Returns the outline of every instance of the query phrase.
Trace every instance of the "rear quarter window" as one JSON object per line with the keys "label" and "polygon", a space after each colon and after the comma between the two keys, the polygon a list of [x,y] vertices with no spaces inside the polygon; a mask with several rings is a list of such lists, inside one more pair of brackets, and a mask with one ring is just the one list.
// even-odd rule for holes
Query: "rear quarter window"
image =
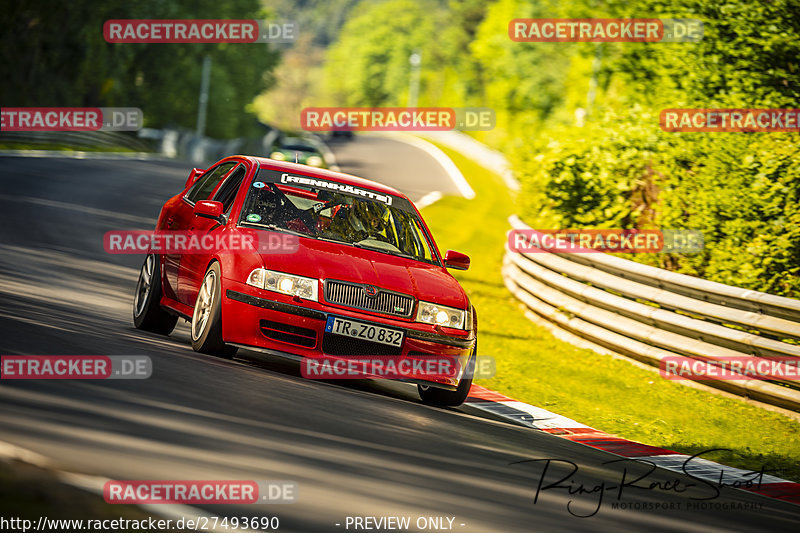
{"label": "rear quarter window", "polygon": [[200,177],[191,187],[185,196],[189,202],[194,203],[200,200],[207,200],[222,179],[237,163],[235,162],[229,162],[217,166],[211,169]]}
{"label": "rear quarter window", "polygon": [[222,203],[224,213],[228,214],[232,207],[243,180],[246,174],[246,167],[241,163],[224,181],[215,194],[213,199]]}

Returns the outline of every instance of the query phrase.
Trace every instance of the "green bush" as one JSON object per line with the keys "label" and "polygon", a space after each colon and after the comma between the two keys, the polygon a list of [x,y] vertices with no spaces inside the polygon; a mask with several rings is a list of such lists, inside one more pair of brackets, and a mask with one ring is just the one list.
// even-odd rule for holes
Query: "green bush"
{"label": "green bush", "polygon": [[601,123],[592,123],[583,128],[568,127],[552,128],[529,145],[517,151],[514,156],[517,176],[522,181],[523,193],[521,199],[523,215],[528,222],[541,228],[568,228],[591,227],[608,228],[631,227],[647,227],[652,218],[651,191],[657,174],[663,173],[662,153],[669,148],[670,139],[642,123],[649,118],[645,113],[639,121],[610,118]]}
{"label": "green bush", "polygon": [[759,133],[665,133],[652,127],[653,116],[644,113],[636,119],[608,120],[582,128],[566,128],[517,153],[517,173],[522,182],[521,210],[524,220],[536,228],[646,228],[698,229],[704,232],[705,246],[703,253],[627,255],[630,259],[732,285],[800,298],[800,148],[793,134]]}
{"label": "green bush", "polygon": [[682,227],[702,229],[705,233],[706,249],[704,253],[680,255],[673,258],[677,270],[724,283],[786,296],[800,297],[800,147],[794,134],[759,133],[706,135],[681,133],[678,151],[669,157],[670,170],[663,181],[658,220],[660,227]]}
{"label": "green bush", "polygon": [[[566,125],[564,119],[582,104],[579,100],[545,120],[544,133],[531,138],[514,154],[514,163],[523,188],[520,210],[525,221],[539,228],[597,227],[699,229],[705,233],[705,250],[695,254],[641,254],[627,258],[732,285],[800,298],[800,144],[796,133],[666,133],[659,128],[658,115],[663,108],[800,108],[800,20],[797,16],[799,0],[778,0],[771,2],[684,0],[677,2],[604,2],[611,16],[632,16],[649,12],[652,16],[703,19],[706,37],[699,43],[601,45],[594,50],[601,63],[591,74],[599,90],[585,126]],[[575,47],[572,64],[576,65],[592,50]],[[583,77],[569,76],[578,85],[587,86],[589,73],[584,68]]]}

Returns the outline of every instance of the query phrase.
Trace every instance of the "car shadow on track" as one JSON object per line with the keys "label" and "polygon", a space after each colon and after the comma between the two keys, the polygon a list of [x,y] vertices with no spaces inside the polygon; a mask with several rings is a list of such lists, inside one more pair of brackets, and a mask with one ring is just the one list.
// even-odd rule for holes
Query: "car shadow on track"
{"label": "car shadow on track", "polygon": [[[310,380],[302,376],[300,361],[257,351],[241,348],[233,360],[247,366],[281,374],[302,380],[312,381],[331,386],[408,401],[415,403],[422,403],[416,389],[416,385],[387,380],[367,379],[354,380],[350,379],[320,380]],[[186,334],[185,343],[190,344],[188,334]]]}

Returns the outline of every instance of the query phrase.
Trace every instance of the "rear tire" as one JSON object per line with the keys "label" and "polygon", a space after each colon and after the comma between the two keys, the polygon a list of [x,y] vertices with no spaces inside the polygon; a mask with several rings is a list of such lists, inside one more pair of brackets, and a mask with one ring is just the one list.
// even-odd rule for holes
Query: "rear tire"
{"label": "rear tire", "polygon": [[455,391],[447,390],[432,386],[418,385],[418,392],[421,399],[425,404],[442,407],[455,407],[463,404],[469,394],[473,380],[476,361],[477,343],[468,361],[466,370]]}
{"label": "rear tire", "polygon": [[134,325],[138,329],[166,335],[172,332],[177,322],[178,317],[167,312],[160,305],[162,291],[160,267],[160,258],[156,255],[150,254],[146,257],[142,266],[134,297],[133,312]]}
{"label": "rear tire", "polygon": [[204,276],[196,301],[191,323],[191,334],[192,346],[195,351],[228,359],[232,358],[239,349],[225,344],[222,339],[221,298],[221,273],[219,264],[215,262],[210,265]]}

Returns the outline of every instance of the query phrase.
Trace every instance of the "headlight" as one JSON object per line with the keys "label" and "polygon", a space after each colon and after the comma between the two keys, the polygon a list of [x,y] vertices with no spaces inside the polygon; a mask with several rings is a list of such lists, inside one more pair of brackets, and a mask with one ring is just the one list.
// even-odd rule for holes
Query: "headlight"
{"label": "headlight", "polygon": [[466,313],[464,310],[457,309],[426,302],[420,301],[415,319],[418,322],[433,324],[453,328],[464,329]]}
{"label": "headlight", "polygon": [[286,160],[286,156],[281,152],[275,151],[277,152],[273,152],[270,154],[270,158],[276,160],[280,161],[284,161]]}
{"label": "headlight", "polygon": [[322,158],[318,156],[309,156],[307,160],[307,165],[318,167],[322,166],[323,162]]}
{"label": "headlight", "polygon": [[259,268],[252,271],[248,277],[246,283],[259,288],[276,292],[309,300],[318,301],[318,283],[316,279],[308,278]]}

